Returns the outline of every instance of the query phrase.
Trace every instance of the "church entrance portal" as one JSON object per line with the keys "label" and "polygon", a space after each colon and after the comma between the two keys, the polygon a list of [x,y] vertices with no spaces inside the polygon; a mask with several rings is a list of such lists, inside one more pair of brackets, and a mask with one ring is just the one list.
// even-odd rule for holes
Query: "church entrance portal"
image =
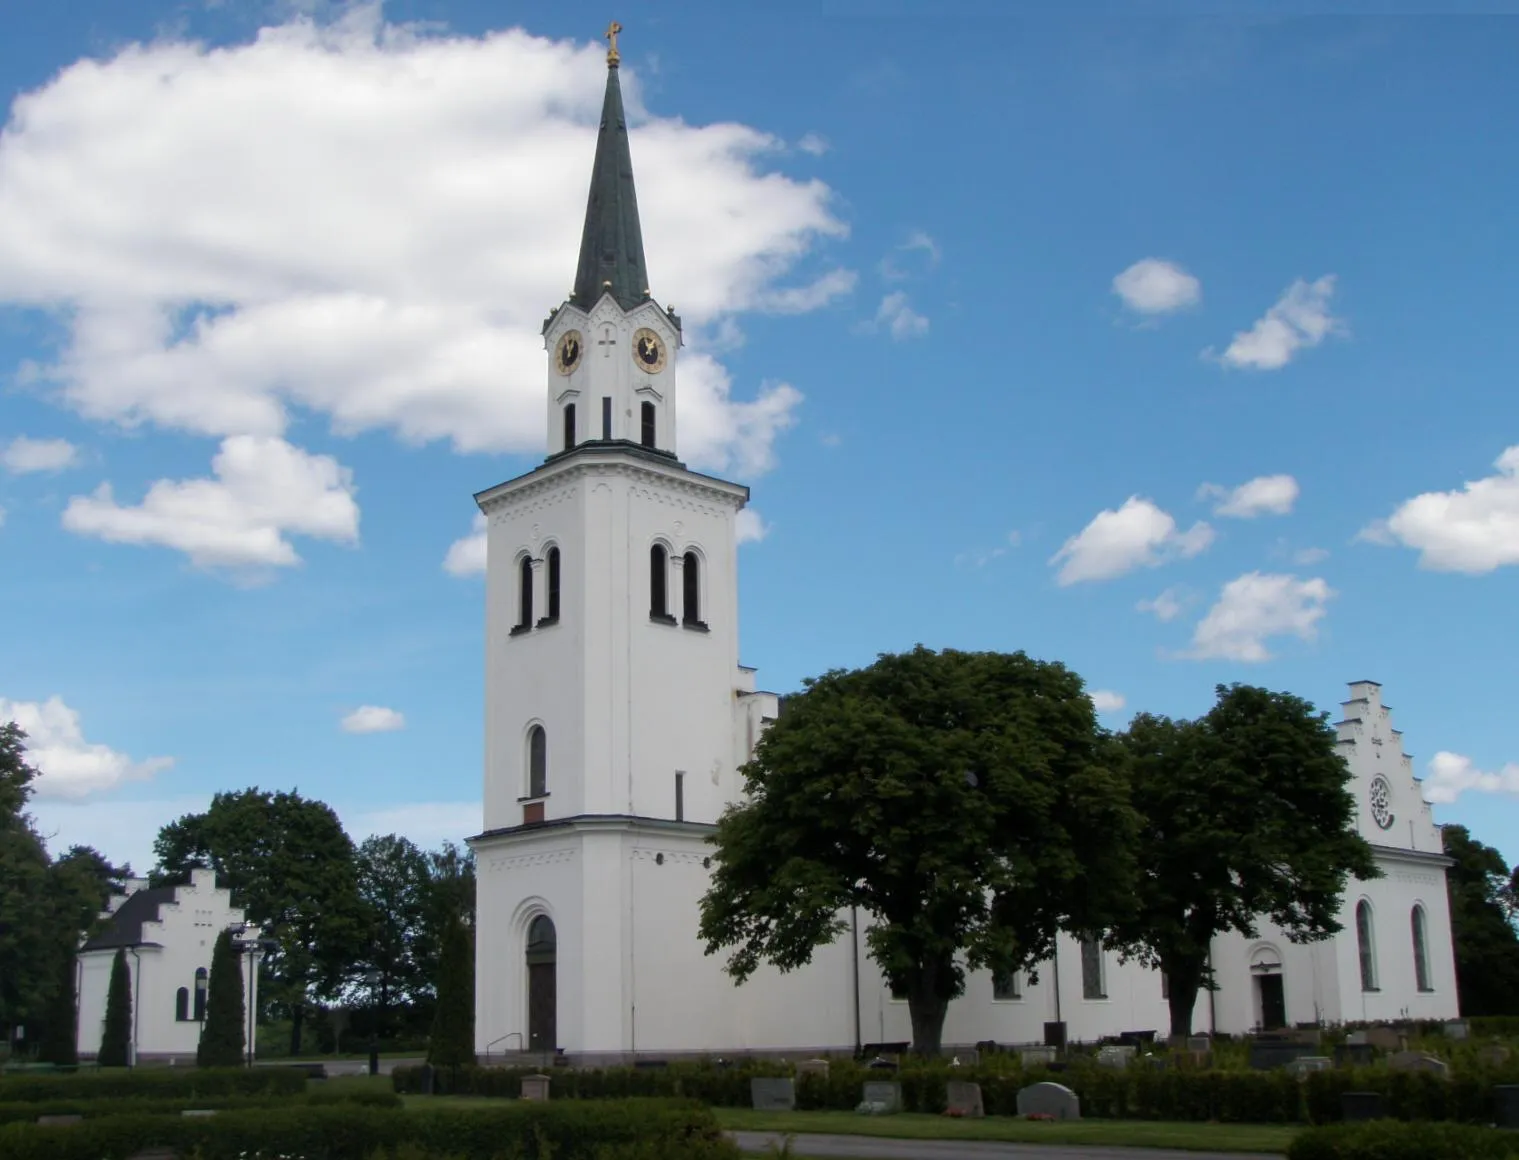
{"label": "church entrance portal", "polygon": [[1283,1028],[1287,1025],[1283,975],[1278,974],[1260,975],[1256,977],[1261,1028],[1268,1031]]}
{"label": "church entrance portal", "polygon": [[545,915],[538,915],[529,926],[526,960],[528,975],[528,1050],[550,1052],[556,1050],[556,932],[552,920]]}

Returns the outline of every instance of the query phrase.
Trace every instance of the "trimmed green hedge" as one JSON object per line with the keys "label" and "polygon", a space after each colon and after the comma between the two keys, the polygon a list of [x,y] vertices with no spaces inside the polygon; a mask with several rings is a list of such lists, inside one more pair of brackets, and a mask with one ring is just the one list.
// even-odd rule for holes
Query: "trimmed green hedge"
{"label": "trimmed green hedge", "polygon": [[1502,1160],[1519,1156],[1519,1132],[1462,1124],[1417,1122],[1409,1123],[1384,1120],[1311,1129],[1296,1137],[1288,1148],[1287,1160]]}
{"label": "trimmed green hedge", "polygon": [[276,1156],[299,1160],[361,1160],[394,1154],[467,1160],[735,1160],[739,1155],[709,1110],[688,1102],[628,1101],[568,1104],[521,1103],[492,1108],[443,1108],[406,1111],[334,1106],[250,1109],[201,1118],[145,1115],[115,1116],[57,1128],[14,1123],[0,1128],[0,1155],[9,1160],[123,1160],[142,1148],[161,1145],[198,1160],[232,1160],[252,1156]]}
{"label": "trimmed green hedge", "polygon": [[[1519,1083],[1519,1067],[1472,1071],[1445,1080],[1425,1073],[1393,1072],[1383,1066],[1316,1072],[1300,1081],[1284,1071],[1178,1070],[1135,1065],[1124,1071],[1083,1063],[1058,1072],[991,1061],[975,1068],[910,1063],[897,1073],[871,1071],[852,1061],[833,1060],[827,1078],[806,1074],[797,1079],[797,1106],[802,1109],[852,1110],[858,1103],[864,1081],[893,1078],[901,1083],[905,1110],[934,1114],[944,1112],[946,1085],[951,1079],[979,1083],[988,1115],[1015,1115],[1017,1091],[1031,1083],[1054,1081],[1070,1087],[1080,1097],[1083,1115],[1094,1118],[1241,1123],[1334,1123],[1340,1121],[1342,1092],[1367,1091],[1383,1094],[1391,1118],[1492,1123],[1495,1115],[1493,1088],[1498,1083]],[[738,1067],[678,1063],[662,1069],[550,1070],[552,1098],[589,1100],[634,1097],[691,1097],[711,1106],[750,1107],[752,1078],[795,1074],[790,1065],[757,1061]],[[518,1097],[523,1076],[537,1073],[532,1069],[464,1067],[436,1070],[434,1093],[500,1097]],[[391,1076],[394,1089],[403,1093],[421,1092],[421,1069],[397,1068]]]}
{"label": "trimmed green hedge", "polygon": [[293,1102],[313,1105],[354,1104],[368,1107],[399,1108],[404,1101],[394,1092],[341,1088],[329,1091],[318,1088],[301,1096],[273,1095],[160,1098],[133,1097],[129,1098],[79,1099],[0,1103],[0,1123],[35,1123],[40,1115],[78,1115],[88,1118],[143,1114],[176,1114],[192,1109],[221,1111],[273,1106],[288,1106]]}
{"label": "trimmed green hedge", "polygon": [[0,1076],[0,1103],[144,1097],[158,1099],[250,1095],[285,1096],[302,1094],[306,1090],[307,1076],[303,1071],[278,1067],[262,1067],[247,1069],[199,1069],[171,1068],[109,1070],[69,1074]]}

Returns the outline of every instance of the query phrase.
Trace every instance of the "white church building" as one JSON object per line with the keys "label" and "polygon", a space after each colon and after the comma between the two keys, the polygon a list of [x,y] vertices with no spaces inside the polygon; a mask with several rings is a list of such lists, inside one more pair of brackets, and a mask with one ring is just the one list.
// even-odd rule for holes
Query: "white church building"
{"label": "white church building", "polygon": [[217,887],[213,870],[194,869],[189,882],[178,886],[150,887],[145,879],[128,880],[125,894],[112,896],[98,932],[84,942],[77,954],[77,1052],[81,1058],[93,1058],[99,1049],[104,1031],[109,983],[117,951],[125,952],[132,1014],[128,1061],[193,1065],[205,1019],[211,961],[216,938],[225,929],[240,931],[242,940],[252,944],[253,952],[239,954],[244,983],[244,1027],[257,1004],[257,929],[246,926],[243,909],[232,906],[229,889]]}
{"label": "white church building", "polygon": [[[781,705],[739,661],[736,516],[750,498],[747,487],[690,471],[676,458],[681,320],[652,297],[644,257],[614,40],[574,291],[546,320],[548,456],[540,467],[475,496],[488,524],[484,829],[469,842],[477,856],[476,1052],[482,1059],[554,1050],[581,1064],[702,1054],[843,1052],[912,1038],[906,1002],[893,997],[866,951],[862,914],[847,937],[817,952],[810,967],[784,975],[767,968],[737,987],[697,939],[698,904],[708,885],[712,829],[724,808],[742,797],[741,767]],[[1237,1032],[1303,1023],[1455,1017],[1458,1007],[1441,839],[1375,681],[1352,683],[1338,742],[1353,773],[1361,833],[1371,842],[1385,877],[1348,886],[1339,937],[1300,947],[1266,924],[1257,938],[1219,937],[1211,951],[1218,990],[1200,994],[1193,1028]],[[1120,962],[1098,944],[1063,939],[1036,981],[973,974],[945,1020],[945,1045],[1041,1043],[1047,1023],[1063,1023],[1071,1042],[1170,1026],[1160,973]]]}

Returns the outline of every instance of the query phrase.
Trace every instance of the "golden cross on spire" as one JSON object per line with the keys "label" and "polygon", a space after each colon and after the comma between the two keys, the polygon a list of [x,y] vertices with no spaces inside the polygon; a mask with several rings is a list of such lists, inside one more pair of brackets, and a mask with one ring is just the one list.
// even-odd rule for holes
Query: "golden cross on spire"
{"label": "golden cross on spire", "polygon": [[604,37],[608,40],[610,45],[607,57],[608,66],[615,67],[620,63],[620,56],[617,45],[617,36],[622,30],[622,26],[614,20],[609,25]]}

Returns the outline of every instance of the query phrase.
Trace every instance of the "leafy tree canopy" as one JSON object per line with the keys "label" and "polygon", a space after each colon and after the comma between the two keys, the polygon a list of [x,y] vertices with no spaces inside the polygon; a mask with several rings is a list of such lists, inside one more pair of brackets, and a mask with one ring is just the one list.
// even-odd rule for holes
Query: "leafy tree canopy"
{"label": "leafy tree canopy", "polygon": [[793,970],[850,928],[843,912],[855,906],[869,916],[868,951],[892,984],[907,993],[916,1052],[937,1054],[947,1003],[963,992],[966,969],[1027,970],[1051,955],[1057,929],[1096,930],[1110,923],[1127,892],[1132,870],[1128,852],[1136,822],[1115,760],[1122,756],[1100,730],[1079,676],[1062,666],[1016,654],[933,651],[920,647],[855,671],[836,670],[807,682],[761,739],[744,773],[748,800],[727,810],[717,829],[712,885],[701,903],[701,933],[708,955],[731,947],[726,970],[741,982],[765,962]]}
{"label": "leafy tree canopy", "polygon": [[1450,824],[1442,828],[1444,850],[1454,863],[1446,872],[1461,1010],[1466,1015],[1519,1015],[1519,934],[1514,927],[1514,881],[1519,869],[1511,871],[1499,851],[1472,838],[1465,827]]}
{"label": "leafy tree canopy", "polygon": [[1363,880],[1380,876],[1369,845],[1357,833],[1348,771],[1327,716],[1296,696],[1238,684],[1218,687],[1215,707],[1193,722],[1139,713],[1120,739],[1127,752],[1132,802],[1144,821],[1138,835],[1135,906],[1110,932],[1110,942],[1148,965],[1160,967],[1168,977],[1173,1036],[1189,1034],[1198,987],[1207,984],[1209,946],[1216,935],[1234,930],[1252,937],[1263,916],[1280,926],[1294,942],[1321,939],[1340,931],[1340,902],[1350,875]]}
{"label": "leafy tree canopy", "polygon": [[330,806],[293,793],[254,789],[216,794],[206,813],[186,815],[162,828],[155,843],[159,882],[187,882],[191,868],[208,867],[216,872],[219,884],[230,889],[235,902],[279,947],[263,961],[271,981],[270,996],[288,1005],[292,1016],[292,1052],[298,1052],[302,1014],[309,997],[333,995],[341,988],[365,936],[364,913],[358,894],[354,846]]}

